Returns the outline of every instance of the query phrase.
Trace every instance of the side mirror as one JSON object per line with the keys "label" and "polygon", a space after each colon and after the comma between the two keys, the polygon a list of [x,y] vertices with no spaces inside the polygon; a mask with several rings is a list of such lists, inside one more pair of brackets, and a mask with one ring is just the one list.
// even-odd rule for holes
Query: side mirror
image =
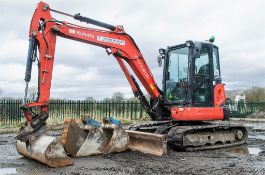
{"label": "side mirror", "polygon": [[165,49],[161,48],[159,50],[159,54],[161,55],[165,55],[166,51]]}
{"label": "side mirror", "polygon": [[160,68],[162,65],[162,56],[160,54],[157,58],[157,61]]}
{"label": "side mirror", "polygon": [[194,47],[192,51],[192,58],[199,58],[200,56],[201,48],[201,46],[202,48],[201,43],[196,43],[195,41]]}
{"label": "side mirror", "polygon": [[166,50],[162,48],[159,49],[159,54],[161,54],[157,57],[157,61],[159,65],[160,68],[162,65],[162,59],[164,59],[165,58]]}

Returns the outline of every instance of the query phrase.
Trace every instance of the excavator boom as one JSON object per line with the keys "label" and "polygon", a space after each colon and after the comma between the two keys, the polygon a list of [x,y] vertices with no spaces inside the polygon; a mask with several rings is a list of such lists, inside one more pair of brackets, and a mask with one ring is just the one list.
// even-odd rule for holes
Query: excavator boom
{"label": "excavator boom", "polygon": [[[44,124],[48,117],[48,103],[50,95],[51,84],[55,51],[56,39],[57,36],[105,48],[108,55],[112,54],[115,57],[123,71],[135,95],[140,101],[153,120],[158,120],[159,116],[144,96],[135,78],[130,73],[126,66],[125,62],[129,65],[146,90],[149,94],[152,100],[154,105],[158,104],[161,96],[161,92],[157,86],[151,72],[146,63],[144,58],[132,37],[125,33],[123,26],[115,26],[84,17],[79,14],[75,15],[71,15],[57,10],[52,10],[45,2],[40,2],[37,7],[32,18],[29,33],[29,46],[26,71],[25,76],[26,87],[25,92],[25,100],[27,96],[28,84],[31,78],[32,63],[36,60],[38,61],[38,97],[36,101],[27,104],[23,104],[21,108],[28,122],[33,128],[33,130],[37,130]],[[109,29],[109,30],[96,29],[84,27],[62,21],[56,20],[51,16],[51,11],[72,17],[77,20]],[[40,107],[41,111],[39,114],[34,114],[31,109],[35,107]],[[21,134],[23,137],[26,133]],[[22,139],[19,135],[17,138]],[[36,58],[38,54],[40,58]]]}

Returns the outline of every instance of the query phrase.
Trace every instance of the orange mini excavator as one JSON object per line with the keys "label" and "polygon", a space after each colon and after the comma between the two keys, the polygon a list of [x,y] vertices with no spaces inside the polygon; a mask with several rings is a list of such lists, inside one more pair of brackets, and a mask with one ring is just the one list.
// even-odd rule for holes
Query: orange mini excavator
{"label": "orange mini excavator", "polygon": [[[37,7],[32,18],[29,33],[29,45],[25,79],[26,82],[25,99],[27,95],[28,84],[31,78],[32,62],[37,61],[38,68],[38,99],[34,102],[23,104],[21,108],[27,120],[24,129],[17,135],[17,139],[26,142],[31,139],[38,138],[42,133],[45,122],[49,116],[48,111],[48,107],[55,54],[56,38],[60,37],[100,47],[106,50],[107,54],[115,57],[126,77],[131,87],[134,94],[139,100],[151,119],[151,122],[135,124],[126,129],[131,130],[151,133],[165,135],[168,145],[175,149],[188,150],[201,150],[218,148],[242,144],[246,142],[247,136],[246,128],[242,126],[235,126],[228,124],[222,124],[222,122],[210,122],[218,120],[228,120],[230,112],[225,103],[226,99],[224,87],[221,76],[218,47],[213,44],[214,38],[204,42],[196,42],[189,40],[182,44],[171,46],[164,49],[159,49],[159,54],[158,59],[159,65],[163,65],[163,82],[162,88],[158,87],[148,66],[146,61],[132,37],[125,32],[123,26],[119,25],[115,26],[82,16],[79,14],[73,15],[50,8],[48,4],[40,2]],[[100,27],[101,28],[94,28],[81,26],[57,19],[55,19],[51,16],[51,12],[60,14],[88,24]],[[150,96],[150,101],[145,97],[138,84],[139,80]],[[136,77],[132,75],[125,65],[130,66]],[[32,109],[36,107],[41,109],[37,112]]]}

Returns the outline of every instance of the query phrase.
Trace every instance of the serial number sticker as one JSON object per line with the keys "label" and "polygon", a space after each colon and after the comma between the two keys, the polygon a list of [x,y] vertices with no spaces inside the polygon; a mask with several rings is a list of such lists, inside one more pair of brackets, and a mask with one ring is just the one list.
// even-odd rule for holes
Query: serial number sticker
{"label": "serial number sticker", "polygon": [[115,39],[107,37],[99,36],[97,36],[97,40],[103,42],[114,44],[121,45],[125,45],[125,41],[123,40]]}

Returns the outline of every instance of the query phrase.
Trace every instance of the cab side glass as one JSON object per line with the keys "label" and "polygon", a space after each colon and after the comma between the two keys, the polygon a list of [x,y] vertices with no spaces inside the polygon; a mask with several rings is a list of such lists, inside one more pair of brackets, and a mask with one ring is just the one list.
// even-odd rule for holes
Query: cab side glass
{"label": "cab side glass", "polygon": [[214,78],[215,84],[219,84],[222,83],[222,77],[221,79],[220,69],[219,58],[218,49],[215,47],[213,47],[213,68]]}
{"label": "cab side glass", "polygon": [[216,76],[220,76],[220,71],[219,58],[218,49],[215,47],[213,47],[213,63],[214,77]]}

